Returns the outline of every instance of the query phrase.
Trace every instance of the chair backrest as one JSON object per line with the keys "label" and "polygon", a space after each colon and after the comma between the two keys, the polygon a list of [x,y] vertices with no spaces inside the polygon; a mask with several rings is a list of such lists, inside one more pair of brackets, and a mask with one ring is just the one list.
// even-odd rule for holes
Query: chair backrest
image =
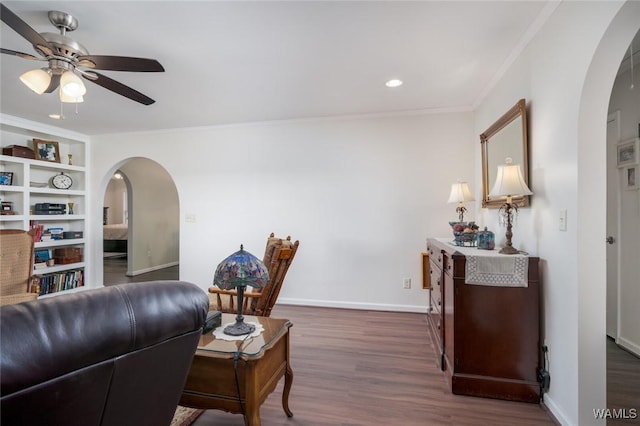
{"label": "chair backrest", "polygon": [[2,296],[0,304],[6,304],[13,303],[11,296],[25,294],[29,292],[29,283],[32,273],[34,249],[34,241],[32,236],[27,231],[16,229],[4,229],[0,231],[0,296]]}
{"label": "chair backrest", "polygon": [[252,309],[250,309],[254,315],[265,316],[270,316],[271,311],[276,302],[279,294],[286,274],[296,254],[299,245],[299,241],[292,242],[290,235],[286,239],[276,238],[272,232],[267,241],[263,262],[268,268],[270,278],[266,285],[261,291],[261,297],[256,300],[252,300]]}

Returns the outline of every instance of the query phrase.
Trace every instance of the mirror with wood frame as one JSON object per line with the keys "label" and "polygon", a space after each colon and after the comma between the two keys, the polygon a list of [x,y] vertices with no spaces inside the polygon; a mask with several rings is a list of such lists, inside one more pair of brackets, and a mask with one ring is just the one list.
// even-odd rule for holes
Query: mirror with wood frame
{"label": "mirror with wood frame", "polygon": [[[490,197],[489,193],[495,183],[498,166],[504,164],[507,157],[511,158],[513,164],[519,164],[525,181],[529,185],[529,174],[527,154],[528,150],[527,134],[526,104],[525,99],[520,99],[515,105],[480,135],[482,159],[482,207],[489,208],[498,208],[505,203],[506,197]],[[513,204],[522,207],[529,205],[529,195],[513,197]]]}

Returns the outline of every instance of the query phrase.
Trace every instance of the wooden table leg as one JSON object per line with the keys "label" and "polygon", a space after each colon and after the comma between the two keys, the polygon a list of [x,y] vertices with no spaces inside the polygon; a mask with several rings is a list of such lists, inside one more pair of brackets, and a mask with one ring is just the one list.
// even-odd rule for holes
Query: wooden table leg
{"label": "wooden table leg", "polygon": [[248,426],[261,426],[261,421],[259,411],[259,407],[255,404],[247,404],[246,411],[246,418]]}
{"label": "wooden table leg", "polygon": [[283,408],[285,412],[288,417],[292,417],[293,414],[289,407],[288,400],[290,392],[292,386],[293,376],[293,372],[290,363],[290,347],[289,332],[287,331],[285,338],[286,349],[285,350],[285,358],[286,364],[284,376],[285,376],[285,380],[282,397],[282,402]]}
{"label": "wooden table leg", "polygon": [[287,360],[287,364],[285,372],[285,380],[282,397],[282,402],[283,408],[285,412],[288,417],[292,417],[293,415],[292,411],[289,408],[288,400],[290,391],[292,386],[293,376],[293,372]]}

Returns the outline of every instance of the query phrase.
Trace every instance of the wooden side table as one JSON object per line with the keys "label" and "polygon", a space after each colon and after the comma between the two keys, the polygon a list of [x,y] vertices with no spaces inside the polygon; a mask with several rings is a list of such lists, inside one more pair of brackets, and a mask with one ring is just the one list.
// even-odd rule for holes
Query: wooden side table
{"label": "wooden side table", "polygon": [[[219,409],[233,413],[246,413],[247,424],[251,426],[261,426],[259,408],[284,375],[285,381],[282,398],[283,409],[288,417],[294,416],[287,404],[293,378],[289,354],[289,328],[293,325],[289,320],[250,316],[245,316],[245,322],[260,323],[265,329],[259,336],[240,341],[228,341],[215,338],[211,332],[201,337],[180,401],[180,405],[204,409]],[[235,322],[235,315],[222,313],[222,325]]]}

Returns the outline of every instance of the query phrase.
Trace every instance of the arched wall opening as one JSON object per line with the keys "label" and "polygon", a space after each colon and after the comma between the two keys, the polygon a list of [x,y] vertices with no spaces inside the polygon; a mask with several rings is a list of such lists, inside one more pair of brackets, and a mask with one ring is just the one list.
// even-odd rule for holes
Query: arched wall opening
{"label": "arched wall opening", "polygon": [[[123,160],[111,167],[101,183],[103,200],[110,181],[116,171],[123,176],[126,186],[127,207],[126,224],[123,228],[118,230],[121,239],[126,239],[126,251],[127,259],[126,276],[131,277],[179,265],[179,197],[174,181],[166,169],[156,162],[146,158],[136,157]],[[106,247],[110,244],[107,239],[107,228],[103,225],[102,248]],[[97,271],[98,276],[104,276],[104,264],[102,264],[103,271]]]}
{"label": "arched wall opening", "polygon": [[579,230],[577,243],[578,257],[578,414],[579,424],[604,424],[605,420],[594,420],[593,409],[606,408],[606,285],[606,248],[605,244],[606,230],[606,178],[606,132],[609,102],[616,75],[625,51],[640,26],[640,2],[626,1],[610,24],[597,48],[586,76],[579,107],[578,128],[578,225]]}

